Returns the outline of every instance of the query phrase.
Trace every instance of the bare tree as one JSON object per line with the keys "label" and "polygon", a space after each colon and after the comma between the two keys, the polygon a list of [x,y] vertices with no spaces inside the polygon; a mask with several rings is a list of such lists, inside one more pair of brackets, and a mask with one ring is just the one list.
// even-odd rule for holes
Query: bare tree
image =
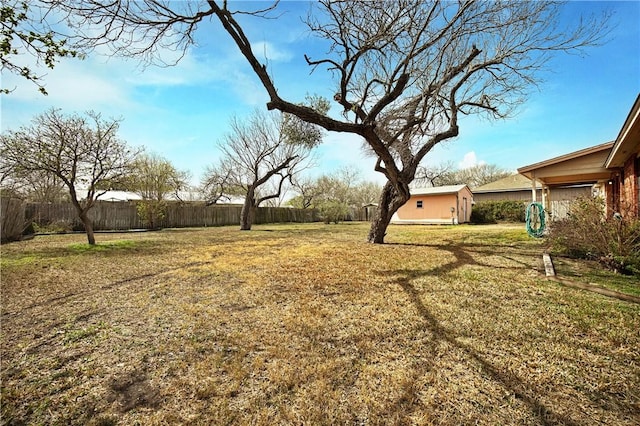
{"label": "bare tree", "polygon": [[435,187],[449,184],[451,178],[455,173],[455,167],[453,162],[449,161],[433,166],[419,166],[416,173],[415,179],[413,183],[413,187]]}
{"label": "bare tree", "polygon": [[494,164],[479,164],[474,166],[458,170],[455,174],[457,175],[457,183],[461,184],[463,183],[468,185],[469,187],[474,188],[487,184],[511,175],[512,173]]}
{"label": "bare tree", "polygon": [[208,166],[205,170],[203,178],[200,187],[200,191],[205,200],[207,200],[207,206],[219,203],[224,200],[230,201],[234,195],[241,195],[241,188],[234,187],[234,168],[223,160],[216,165]]}
{"label": "bare tree", "polygon": [[352,201],[354,206],[360,208],[364,206],[369,204],[373,204],[377,202],[380,196],[382,190],[382,186],[374,182],[368,181],[362,181],[357,184],[353,189]]}
{"label": "bare tree", "polygon": [[9,165],[0,158],[0,189],[2,192],[2,196],[14,197],[30,201],[50,203],[63,201],[68,193],[64,184],[60,179],[55,176],[39,170],[28,172],[18,169],[13,165]]}
{"label": "bare tree", "polygon": [[299,195],[290,200],[289,205],[300,208],[316,208],[326,223],[333,222],[337,223],[347,217],[351,209],[359,209],[365,205],[376,201],[381,191],[381,186],[375,183],[362,180],[360,173],[352,168],[345,167],[333,173],[323,175],[314,180],[306,178],[294,184]]}
{"label": "bare tree", "polygon": [[23,127],[16,131],[9,131],[0,137],[0,157],[5,164],[21,173],[31,173],[42,172],[60,179],[67,188],[71,200],[85,228],[89,244],[94,245],[95,241],[92,221],[87,214],[98,198],[113,186],[118,186],[128,172],[135,155],[117,136],[119,120],[103,120],[99,114],[90,111],[84,116],[76,115],[64,116],[59,110],[51,109],[35,117],[31,126]]}
{"label": "bare tree", "polygon": [[306,20],[311,32],[328,43],[327,57],[305,59],[312,69],[325,68],[336,76],[335,99],[344,109],[344,119],[335,119],[324,113],[282,98],[265,66],[252,52],[251,43],[237,18],[241,14],[263,16],[278,5],[251,12],[229,9],[238,3],[210,1],[200,3],[171,3],[158,0],[103,2],[86,0],[75,2],[55,2],[75,18],[79,35],[85,42],[109,44],[121,53],[152,59],[163,48],[186,49],[194,42],[199,24],[210,17],[216,17],[244,56],[270,98],[267,107],[291,114],[332,131],[361,135],[377,158],[376,169],[387,178],[368,237],[369,242],[382,243],[393,213],[409,199],[411,183],[422,160],[435,145],[460,134],[459,119],[461,115],[480,114],[495,118],[507,118],[516,106],[524,102],[530,88],[540,82],[540,73],[554,53],[578,51],[584,47],[598,43],[607,34],[606,19],[577,20],[571,28],[559,27],[561,4],[543,1],[468,1],[428,2],[416,0],[361,2],[322,0],[317,4],[317,13]]}
{"label": "bare tree", "polygon": [[251,230],[257,206],[266,201],[279,198],[286,181],[306,167],[312,150],[321,140],[322,134],[319,129],[300,120],[293,116],[256,111],[248,120],[233,118],[231,122],[231,131],[218,145],[223,156],[218,165],[209,169],[204,177],[204,187],[211,189],[216,197],[212,203],[224,195],[229,198],[234,195],[244,195],[244,201],[241,217],[240,230]]}
{"label": "bare tree", "polygon": [[299,176],[291,180],[291,182],[293,189],[297,195],[288,201],[288,205],[296,208],[305,209],[312,208],[315,200],[319,193],[316,180],[313,179],[306,176]]}
{"label": "bare tree", "polygon": [[263,206],[270,207],[281,207],[287,198],[290,194],[292,187],[292,182],[293,176],[289,177],[291,178],[285,180],[280,188],[280,183],[274,180],[270,180],[265,184],[264,189],[264,193],[270,193],[274,194],[279,192],[279,196],[268,199],[264,202]]}
{"label": "bare tree", "polygon": [[466,184],[471,188],[475,188],[508,176],[512,173],[494,164],[479,164],[474,166],[461,169],[456,169],[452,162],[446,162],[436,166],[419,167],[414,181],[414,185],[429,186],[436,186]]}

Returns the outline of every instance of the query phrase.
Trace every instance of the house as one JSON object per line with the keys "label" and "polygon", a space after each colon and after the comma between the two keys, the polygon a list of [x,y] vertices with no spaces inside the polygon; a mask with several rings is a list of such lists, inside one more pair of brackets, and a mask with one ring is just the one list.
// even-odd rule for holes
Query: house
{"label": "house", "polygon": [[446,186],[411,189],[411,198],[393,215],[391,223],[398,224],[455,224],[468,222],[470,220],[473,198],[473,194],[467,185],[452,185]]}
{"label": "house", "polygon": [[[532,183],[530,179],[522,174],[517,173],[478,187],[472,190],[475,202],[480,203],[490,201],[520,201],[526,204],[530,202],[532,197]],[[561,218],[566,217],[570,204],[578,197],[592,195],[591,185],[587,184],[579,185],[559,186],[552,191],[545,194],[549,201],[549,206],[548,210],[553,218]],[[542,199],[542,186],[539,181],[536,186],[536,199]]]}
{"label": "house", "polygon": [[604,164],[606,168],[612,172],[609,180],[605,186],[605,191],[607,210],[607,215],[616,212],[640,216],[639,202],[640,198],[640,95],[639,95],[625,121]]}
{"label": "house", "polygon": [[[608,216],[617,212],[639,216],[638,201],[640,197],[640,96],[638,96],[616,140],[587,148],[527,166],[518,169],[519,173],[531,180],[531,201],[541,201],[547,211],[551,211],[552,194],[560,188],[569,185],[589,185],[591,194],[602,196],[606,201],[606,212]],[[542,186],[541,198],[539,194],[538,185]]]}
{"label": "house", "polygon": [[[503,201],[503,200],[528,202],[531,198],[531,183],[530,179],[518,173],[516,173],[493,182],[472,189],[474,197],[474,201],[478,203],[486,201]],[[541,189],[538,189],[538,197],[541,197]]]}

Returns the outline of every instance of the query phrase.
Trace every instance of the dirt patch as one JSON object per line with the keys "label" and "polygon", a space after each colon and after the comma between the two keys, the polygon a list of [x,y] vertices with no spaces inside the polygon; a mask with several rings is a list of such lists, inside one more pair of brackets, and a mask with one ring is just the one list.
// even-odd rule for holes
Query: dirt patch
{"label": "dirt patch", "polygon": [[123,372],[118,376],[114,377],[109,380],[107,396],[106,401],[115,405],[116,411],[124,413],[140,407],[155,408],[161,405],[162,399],[159,390],[153,387],[150,383],[146,372],[139,370],[134,370],[129,372]]}

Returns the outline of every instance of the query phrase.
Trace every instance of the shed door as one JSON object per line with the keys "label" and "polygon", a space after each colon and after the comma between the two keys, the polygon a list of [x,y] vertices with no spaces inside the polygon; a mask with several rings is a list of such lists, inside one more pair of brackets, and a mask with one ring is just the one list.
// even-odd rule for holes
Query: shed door
{"label": "shed door", "polygon": [[468,220],[468,214],[467,216],[468,208],[468,201],[466,197],[463,197],[463,222],[467,222]]}

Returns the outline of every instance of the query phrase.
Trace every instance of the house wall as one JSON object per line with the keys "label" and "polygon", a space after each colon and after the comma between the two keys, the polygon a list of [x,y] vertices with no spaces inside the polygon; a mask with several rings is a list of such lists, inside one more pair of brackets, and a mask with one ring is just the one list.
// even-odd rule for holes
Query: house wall
{"label": "house wall", "polygon": [[[427,220],[436,222],[443,221],[451,222],[452,216],[450,209],[452,207],[456,207],[456,194],[443,194],[441,195],[413,195],[397,212],[397,218],[402,221]],[[418,201],[422,201],[422,208],[417,208]]]}
{"label": "house wall", "polygon": [[620,193],[620,204],[619,208],[623,213],[638,215],[638,206],[640,186],[639,178],[640,180],[640,159],[633,155],[632,154],[625,162],[622,175]]}
{"label": "house wall", "polygon": [[639,205],[640,197],[640,153],[633,153],[625,162],[623,168],[614,173],[610,183],[606,185],[606,215],[609,216],[617,212],[626,215],[640,216],[640,209]]}
{"label": "house wall", "polygon": [[[453,223],[455,218],[458,223],[464,223],[470,220],[472,206],[473,196],[471,192],[468,188],[464,188],[456,194],[440,194],[414,195],[398,210],[394,216],[393,222],[441,223],[444,224]],[[422,208],[417,207],[418,201],[422,201]],[[451,207],[455,209],[451,213]],[[466,210],[465,207],[465,198],[466,200]]]}

